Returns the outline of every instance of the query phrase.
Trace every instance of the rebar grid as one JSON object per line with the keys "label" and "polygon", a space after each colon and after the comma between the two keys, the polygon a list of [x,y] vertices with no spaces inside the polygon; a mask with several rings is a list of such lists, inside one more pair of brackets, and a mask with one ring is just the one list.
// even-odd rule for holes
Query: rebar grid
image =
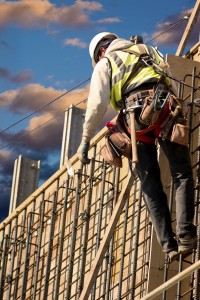
{"label": "rebar grid", "polygon": [[[36,197],[31,200],[23,209],[18,211],[13,218],[3,224],[1,232],[0,249],[1,260],[0,265],[0,299],[27,300],[58,300],[78,300],[92,265],[94,259],[111,216],[127,174],[128,167],[127,160],[123,160],[124,167],[120,169],[109,166],[103,161],[99,154],[100,140],[92,146],[90,152],[92,156],[91,165],[81,168],[76,160],[73,166],[75,170],[74,176],[69,175],[67,171],[62,173]],[[139,181],[135,181],[129,198],[122,212],[114,234],[109,245],[89,300],[100,299],[110,300],[123,299],[139,299],[146,294],[148,283],[149,264],[151,249],[152,226],[143,202],[143,196],[140,190]],[[197,172],[195,194],[195,222],[199,226],[199,173],[200,129],[197,121],[198,126],[194,126],[191,130],[191,145],[194,133],[198,135],[198,144],[195,149],[191,146],[191,154],[196,157],[193,162],[194,171]],[[191,277],[186,287],[181,282],[177,284],[176,299],[190,299],[199,300],[199,271],[197,271]],[[186,260],[180,259],[178,272],[186,265],[191,264],[200,257],[200,247],[198,239],[197,249],[194,255]],[[165,261],[164,266],[161,270],[164,282],[168,280],[169,264]],[[191,114],[191,118],[200,116],[194,109],[199,106],[194,101],[194,94],[190,97],[194,107]],[[173,183],[171,183],[170,202],[168,206],[172,207],[174,198]],[[168,293],[164,291],[162,300],[167,300]],[[193,73],[193,85],[195,82]]]}

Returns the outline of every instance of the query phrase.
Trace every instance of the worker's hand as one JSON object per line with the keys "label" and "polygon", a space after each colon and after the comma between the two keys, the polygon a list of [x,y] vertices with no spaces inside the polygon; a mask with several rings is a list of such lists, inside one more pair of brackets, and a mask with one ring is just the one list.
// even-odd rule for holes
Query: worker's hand
{"label": "worker's hand", "polygon": [[90,163],[90,159],[88,157],[88,151],[90,146],[90,142],[88,141],[86,141],[83,139],[78,149],[77,154],[80,161],[84,164],[88,164]]}

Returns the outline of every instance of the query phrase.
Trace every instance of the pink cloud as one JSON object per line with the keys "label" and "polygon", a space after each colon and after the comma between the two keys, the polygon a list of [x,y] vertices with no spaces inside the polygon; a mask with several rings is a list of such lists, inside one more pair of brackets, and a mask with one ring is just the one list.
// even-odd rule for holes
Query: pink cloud
{"label": "pink cloud", "polygon": [[60,7],[57,7],[48,0],[20,0],[18,1],[0,1],[0,26],[2,27],[10,23],[25,27],[42,27],[52,23],[57,24],[61,24],[65,26],[74,26],[72,27],[87,25],[89,24],[89,21],[87,12],[91,11],[92,12],[102,10],[102,6],[100,3],[93,1],[89,2],[85,2],[80,0],[75,1],[75,4],[70,6],[64,5]]}
{"label": "pink cloud", "polygon": [[[187,20],[184,16],[190,16],[192,9],[188,10],[183,10],[180,14],[173,16],[172,16],[167,20],[161,24],[157,24],[157,28],[156,30],[150,39],[156,38],[155,39],[156,43],[157,43],[168,46],[177,45],[180,41],[187,25]],[[199,36],[200,20],[200,19],[198,19],[195,24],[193,28],[189,39],[192,44],[196,43],[198,40]],[[170,28],[171,25],[178,20],[182,20],[181,22],[174,27],[166,31],[166,29]]]}

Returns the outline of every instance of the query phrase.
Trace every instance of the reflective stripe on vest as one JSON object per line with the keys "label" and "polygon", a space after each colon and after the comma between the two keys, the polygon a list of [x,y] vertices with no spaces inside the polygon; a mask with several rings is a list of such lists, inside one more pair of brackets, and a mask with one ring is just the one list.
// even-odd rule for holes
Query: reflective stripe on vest
{"label": "reflective stripe on vest", "polygon": [[[162,61],[164,61],[161,56],[159,56],[158,52],[153,47],[139,44],[140,45],[134,45],[128,48],[124,49],[116,50],[105,55],[110,61],[112,71],[111,82],[111,97],[110,101],[112,106],[115,110],[120,110],[122,107],[122,94],[123,86],[129,78],[129,76],[133,70],[133,76],[125,90],[124,93],[125,94],[135,89],[142,84],[146,83],[155,82],[162,76],[154,71],[153,66],[146,66],[139,58],[141,54],[149,54],[158,64]],[[137,55],[133,54],[131,51],[135,52]],[[128,52],[130,49],[130,53]]]}

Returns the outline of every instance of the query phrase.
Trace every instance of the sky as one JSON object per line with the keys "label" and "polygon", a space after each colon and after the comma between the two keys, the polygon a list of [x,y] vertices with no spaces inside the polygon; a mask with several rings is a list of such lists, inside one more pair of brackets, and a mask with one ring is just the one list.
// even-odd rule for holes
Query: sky
{"label": "sky", "polygon": [[[59,169],[61,145],[65,111],[71,104],[75,105],[87,98],[92,70],[91,60],[88,51],[88,47],[92,38],[100,32],[107,31],[112,32],[123,38],[128,39],[133,35],[142,35],[145,42],[157,47],[164,55],[168,53],[175,54],[188,21],[184,16],[190,16],[196,2],[195,0],[169,0],[165,1],[155,0],[151,1],[147,0],[133,1],[110,0],[100,1],[27,0],[11,1],[0,0],[0,151],[0,222],[4,220],[8,214],[14,164],[15,160],[21,155],[27,158],[41,161],[40,178],[39,186]],[[199,41],[200,18],[199,17],[188,41],[184,53]],[[78,106],[84,109],[86,104],[84,103]]]}

